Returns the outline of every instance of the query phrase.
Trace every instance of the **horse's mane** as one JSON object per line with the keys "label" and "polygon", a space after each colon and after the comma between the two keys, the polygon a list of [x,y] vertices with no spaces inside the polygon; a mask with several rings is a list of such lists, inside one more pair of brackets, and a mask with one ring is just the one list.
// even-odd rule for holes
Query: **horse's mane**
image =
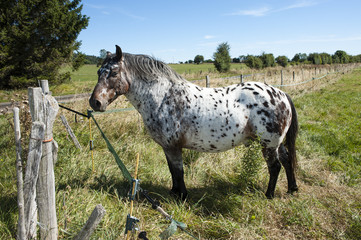
{"label": "horse's mane", "polygon": [[182,77],[166,64],[163,62],[147,55],[123,53],[125,67],[128,71],[146,81],[151,81],[160,79],[165,78],[173,82],[186,81]]}

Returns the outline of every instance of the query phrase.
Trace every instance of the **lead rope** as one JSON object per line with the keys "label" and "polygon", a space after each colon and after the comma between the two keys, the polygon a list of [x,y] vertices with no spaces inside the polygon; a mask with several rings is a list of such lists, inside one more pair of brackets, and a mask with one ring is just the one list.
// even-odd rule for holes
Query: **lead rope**
{"label": "lead rope", "polygon": [[94,147],[94,142],[92,136],[91,123],[91,119],[89,118],[88,117],[89,125],[90,140],[89,142],[91,154],[92,164],[92,171],[93,175],[95,173],[94,160],[94,155],[93,151]]}

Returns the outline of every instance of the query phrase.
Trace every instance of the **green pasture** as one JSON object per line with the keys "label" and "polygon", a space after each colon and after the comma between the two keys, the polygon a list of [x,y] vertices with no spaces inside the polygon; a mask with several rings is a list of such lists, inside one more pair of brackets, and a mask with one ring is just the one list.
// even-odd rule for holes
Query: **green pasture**
{"label": "green pasture", "polygon": [[[184,150],[185,181],[189,191],[189,198],[184,202],[178,201],[168,194],[171,186],[171,178],[164,154],[161,149],[148,135],[137,112],[135,111],[96,115],[96,119],[131,173],[134,171],[136,153],[140,153],[139,177],[141,181],[141,187],[150,191],[151,196],[161,201],[163,208],[177,220],[186,223],[190,232],[201,239],[361,239],[361,128],[360,124],[361,108],[361,68],[332,81],[323,79],[313,83],[313,90],[305,91],[300,94],[291,91],[298,113],[300,129],[297,141],[298,167],[296,175],[300,190],[294,195],[286,195],[287,185],[284,169],[281,172],[274,199],[269,201],[264,195],[268,181],[268,171],[257,143],[247,148],[241,146],[223,153],[215,154],[200,153]],[[76,123],[73,114],[61,109],[59,113],[65,115],[82,147],[82,151],[75,148],[58,116],[54,126],[54,138],[59,144],[58,161],[55,166],[57,213],[60,239],[72,239],[81,228],[97,204],[102,204],[107,212],[94,233],[91,239],[120,239],[124,237],[125,218],[129,211],[130,203],[127,197],[128,183],[123,177],[100,134],[93,125],[95,172],[92,172],[92,163],[89,148],[89,127],[87,119],[78,118]],[[12,127],[12,114],[0,116],[0,197],[0,239],[16,239],[17,209],[14,133]],[[147,232],[148,239],[159,239],[158,235],[170,224],[141,197],[135,202],[133,215],[140,219],[139,227]],[[21,115],[23,159],[26,160],[28,134],[30,123],[27,111],[22,109]],[[93,85],[97,79],[79,73],[71,77],[75,88],[85,89],[87,84]],[[113,109],[129,107],[129,103],[122,97],[109,106]],[[85,111],[88,107],[87,100],[67,105],[79,111]],[[171,239],[191,239],[184,233],[178,231]],[[96,71],[96,66],[85,66],[80,70],[84,73]]]}

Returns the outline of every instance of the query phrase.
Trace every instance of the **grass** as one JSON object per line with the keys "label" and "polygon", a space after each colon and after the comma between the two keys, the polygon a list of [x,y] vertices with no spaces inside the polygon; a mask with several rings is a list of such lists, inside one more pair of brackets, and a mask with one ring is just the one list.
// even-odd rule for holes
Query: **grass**
{"label": "grass", "polygon": [[[361,235],[360,140],[360,117],[361,69],[342,76],[338,81],[320,82],[310,90],[293,96],[300,120],[300,133],[297,142],[297,150],[299,161],[297,175],[300,191],[293,195],[286,194],[287,186],[284,170],[281,172],[274,199],[269,201],[264,195],[268,181],[268,171],[264,162],[255,162],[255,166],[258,170],[247,175],[244,170],[255,161],[259,160],[260,153],[257,144],[248,149],[241,146],[223,153],[215,154],[197,153],[185,149],[185,179],[190,197],[184,202],[177,201],[168,194],[171,186],[170,175],[162,149],[148,136],[139,116],[136,111],[97,115],[97,120],[132,174],[134,170],[136,153],[140,153],[139,176],[142,188],[149,190],[152,196],[161,201],[163,208],[177,220],[186,223],[190,232],[202,239],[360,239]],[[129,212],[130,203],[126,196],[129,186],[122,176],[98,131],[93,125],[95,172],[92,172],[92,163],[89,148],[89,132],[87,119],[78,118],[76,123],[72,113],[61,110],[68,120],[83,149],[79,150],[74,147],[58,117],[54,126],[54,138],[59,144],[58,161],[55,168],[57,211],[60,239],[70,239],[76,235],[86,221],[96,204],[102,203],[107,212],[91,239],[116,239],[123,236],[126,216]],[[14,133],[11,127],[12,115],[0,116],[0,151],[0,239],[15,239],[17,217]],[[159,235],[169,224],[141,198],[135,204],[134,216],[140,219],[140,229],[147,231],[149,239],[157,239]],[[70,105],[76,110],[83,111],[89,107],[85,100]],[[122,97],[110,106],[114,108],[128,107],[129,103]],[[23,117],[22,121],[23,135],[23,148],[26,152],[25,127],[29,125],[29,118]],[[189,239],[188,235],[178,231],[171,239]],[[247,179],[251,183],[245,187],[241,179]]]}

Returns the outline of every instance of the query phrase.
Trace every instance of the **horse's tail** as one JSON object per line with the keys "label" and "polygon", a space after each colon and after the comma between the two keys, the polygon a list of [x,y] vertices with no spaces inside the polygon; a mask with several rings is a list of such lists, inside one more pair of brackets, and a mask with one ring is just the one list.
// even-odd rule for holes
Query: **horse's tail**
{"label": "horse's tail", "polygon": [[291,163],[291,168],[292,172],[294,172],[297,165],[296,148],[296,139],[298,131],[298,124],[297,113],[294,105],[290,97],[287,95],[288,100],[291,106],[292,113],[292,117],[291,124],[286,135],[286,146],[288,150],[288,158],[290,165]]}

